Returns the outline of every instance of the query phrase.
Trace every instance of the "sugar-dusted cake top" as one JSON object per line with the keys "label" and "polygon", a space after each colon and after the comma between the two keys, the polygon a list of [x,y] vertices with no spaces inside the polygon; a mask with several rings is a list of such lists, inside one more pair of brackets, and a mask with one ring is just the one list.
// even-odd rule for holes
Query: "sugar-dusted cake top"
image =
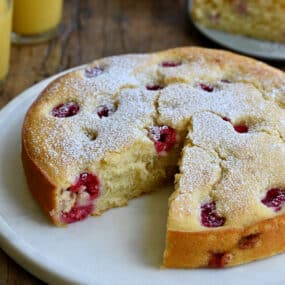
{"label": "sugar-dusted cake top", "polygon": [[[185,140],[178,189],[172,196],[171,201],[169,225],[175,229],[202,229],[201,218],[207,229],[212,222],[217,226],[248,223],[270,216],[281,209],[269,206],[274,198],[266,198],[268,191],[280,188],[281,194],[276,190],[268,194],[272,196],[282,196],[284,186],[285,162],[285,149],[284,145],[285,127],[284,97],[285,93],[285,78],[284,74],[259,62],[227,52],[195,48],[179,48],[163,52],[141,55],[125,55],[107,58],[93,62],[88,66],[69,73],[51,83],[42,93],[29,111],[24,124],[24,138],[27,151],[48,176],[62,184],[62,189],[73,183],[74,179],[82,169],[96,168],[106,156],[126,149],[135,142],[153,143],[156,130],[155,126],[168,126],[167,132],[171,135],[171,130],[175,130]],[[157,145],[156,150],[166,150],[167,146]],[[196,214],[202,212],[202,218]]]}

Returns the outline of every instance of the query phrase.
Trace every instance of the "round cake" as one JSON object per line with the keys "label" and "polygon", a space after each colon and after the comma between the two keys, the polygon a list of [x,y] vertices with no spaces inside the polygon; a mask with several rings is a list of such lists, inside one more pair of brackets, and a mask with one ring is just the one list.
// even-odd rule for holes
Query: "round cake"
{"label": "round cake", "polygon": [[179,48],[150,54],[114,56],[97,60],[86,67],[80,68],[56,79],[44,90],[30,108],[25,118],[22,135],[22,160],[29,187],[34,197],[55,225],[61,226],[82,220],[91,215],[99,215],[107,209],[124,205],[132,198],[159,188],[175,179],[175,190],[169,200],[169,213],[167,227],[166,246],[163,263],[164,267],[222,267],[235,265],[270,256],[285,251],[285,110],[285,75],[280,71],[255,60],[224,51],[199,48]]}

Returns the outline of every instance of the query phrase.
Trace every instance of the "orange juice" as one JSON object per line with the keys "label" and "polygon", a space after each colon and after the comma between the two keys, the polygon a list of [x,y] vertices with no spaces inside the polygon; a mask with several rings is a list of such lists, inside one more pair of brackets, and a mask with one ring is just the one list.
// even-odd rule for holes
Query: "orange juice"
{"label": "orange juice", "polygon": [[5,0],[0,0],[0,81],[4,80],[4,79],[8,72],[9,63],[10,51],[10,45],[11,23],[12,4],[11,1]]}
{"label": "orange juice", "polygon": [[26,36],[32,36],[45,33],[56,29],[59,24],[61,20],[63,0],[14,0],[13,23],[13,32],[19,35]]}

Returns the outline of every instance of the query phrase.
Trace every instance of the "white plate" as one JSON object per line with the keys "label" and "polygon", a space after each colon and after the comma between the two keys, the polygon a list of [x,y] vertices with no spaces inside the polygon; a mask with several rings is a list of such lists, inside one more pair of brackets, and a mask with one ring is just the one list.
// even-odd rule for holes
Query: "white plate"
{"label": "white plate", "polygon": [[42,82],[29,89],[14,100],[0,112],[0,128],[1,132],[0,149],[0,243],[2,248],[13,258],[25,268],[41,279],[51,284],[84,284],[107,285],[113,284],[136,285],[156,285],[223,284],[278,285],[285,284],[284,266],[285,262],[285,255],[281,255],[262,261],[226,270],[160,270],[160,265],[164,244],[167,209],[167,200],[171,189],[163,189],[150,195],[146,195],[130,202],[129,206],[108,211],[101,217],[88,219],[71,225],[67,228],[57,228],[50,225],[47,220],[33,200],[27,188],[20,159],[21,142],[20,138],[21,128],[25,112],[39,93],[51,79]]}
{"label": "white plate", "polygon": [[[271,60],[285,60],[285,44],[271,42],[269,41],[264,41],[251,38],[244,36],[231,34],[225,32],[207,28],[204,27],[194,21],[192,22],[198,30],[204,35],[213,41],[221,45],[238,52],[252,56],[264,59]],[[191,7],[191,0],[189,0],[189,7]],[[192,10],[190,8],[188,11]]]}

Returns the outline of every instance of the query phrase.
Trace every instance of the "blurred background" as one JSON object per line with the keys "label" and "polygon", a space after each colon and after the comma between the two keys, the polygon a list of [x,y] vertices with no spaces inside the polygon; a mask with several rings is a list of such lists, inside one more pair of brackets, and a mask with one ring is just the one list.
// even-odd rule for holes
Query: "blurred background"
{"label": "blurred background", "polygon": [[186,1],[156,0],[133,1],[129,0],[65,0],[63,10],[63,16],[58,35],[49,41],[38,44],[22,45],[12,44],[9,74],[0,94],[0,107],[2,107],[17,94],[43,79],[68,68],[82,64],[104,56],[125,53],[135,53],[155,51],[179,46],[196,45],[207,46],[208,41],[201,36],[190,23],[187,12]]}

